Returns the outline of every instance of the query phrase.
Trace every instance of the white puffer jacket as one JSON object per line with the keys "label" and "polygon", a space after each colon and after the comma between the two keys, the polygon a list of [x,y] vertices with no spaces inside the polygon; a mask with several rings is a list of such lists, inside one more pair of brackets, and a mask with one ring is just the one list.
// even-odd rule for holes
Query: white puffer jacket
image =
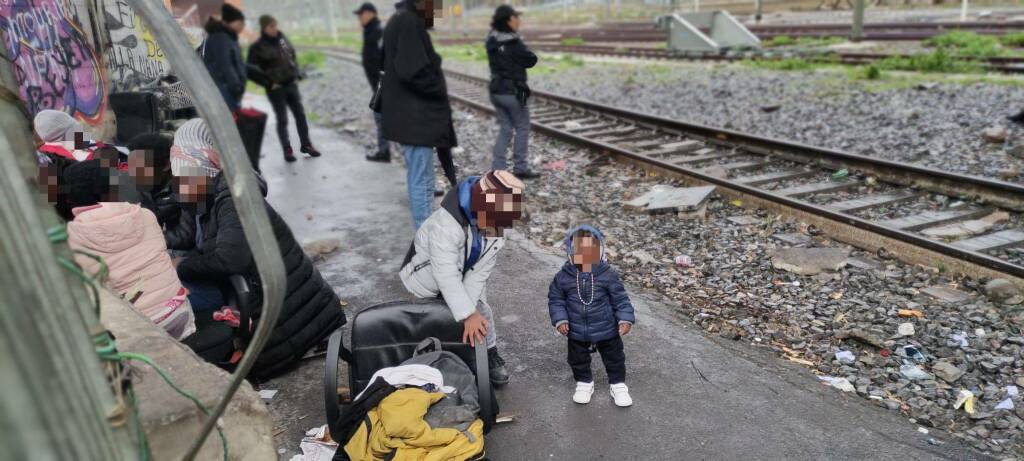
{"label": "white puffer jacket", "polygon": [[497,255],[505,243],[502,237],[485,237],[479,258],[472,268],[464,270],[464,265],[472,246],[471,225],[459,208],[458,188],[453,188],[444,199],[440,209],[432,214],[419,229],[400,272],[400,278],[409,292],[420,298],[430,298],[442,294],[456,321],[461,321],[476,311],[477,302],[486,303],[486,283],[495,265]]}

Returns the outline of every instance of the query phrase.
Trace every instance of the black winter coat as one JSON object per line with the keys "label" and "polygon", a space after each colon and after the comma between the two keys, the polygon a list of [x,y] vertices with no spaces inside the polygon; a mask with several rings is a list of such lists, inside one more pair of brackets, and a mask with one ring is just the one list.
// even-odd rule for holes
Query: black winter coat
{"label": "black winter coat", "polygon": [[[266,208],[281,252],[287,278],[285,299],[279,320],[249,377],[265,379],[285,372],[298,362],[305,353],[346,322],[339,300],[332,289],[323,279],[294,237],[289,227],[268,203]],[[208,202],[208,212],[199,217],[202,238],[201,247],[180,262],[176,271],[182,280],[216,281],[237,274],[245,275],[252,285],[255,293],[261,293],[258,273],[225,178],[222,174],[215,179],[214,191]],[[188,236],[189,228],[194,241],[196,225],[178,225],[177,234],[169,238],[169,246],[181,247]],[[193,214],[183,213],[184,219],[192,218]]]}
{"label": "black winter coat", "polygon": [[240,109],[241,100],[245,90],[246,76],[246,67],[243,61],[237,35],[221,23],[213,23],[207,30],[208,36],[201,46],[199,51],[210,74],[225,100],[230,110],[234,111]]}
{"label": "black winter coat", "polygon": [[140,197],[140,205],[154,213],[160,226],[169,225],[176,225],[179,221],[181,213],[181,207],[175,199],[173,192],[169,184],[156,186],[149,190],[139,191]]}
{"label": "black winter coat", "polygon": [[250,66],[255,67],[258,71],[249,72],[249,77],[258,84],[268,89],[274,84],[285,86],[299,79],[299,72],[295,50],[283,33],[279,32],[278,37],[274,38],[264,35],[250,46],[247,58],[247,62]]}
{"label": "black winter coat", "polygon": [[383,55],[383,30],[379,19],[375,18],[365,26],[363,30],[362,63],[365,73],[371,88],[375,90],[378,84],[382,67]]}
{"label": "black winter coat", "polygon": [[485,43],[491,75],[490,92],[494,94],[517,94],[517,89],[527,89],[527,69],[535,66],[538,60],[537,56],[527,47],[518,34],[493,30],[488,35]]}
{"label": "black winter coat", "polygon": [[452,111],[447,93],[446,81],[442,71],[441,58],[434,49],[423,20],[408,7],[391,17],[384,31],[384,76],[382,86],[382,100],[383,134],[386,139],[406,145],[449,148],[457,145],[452,119]]}

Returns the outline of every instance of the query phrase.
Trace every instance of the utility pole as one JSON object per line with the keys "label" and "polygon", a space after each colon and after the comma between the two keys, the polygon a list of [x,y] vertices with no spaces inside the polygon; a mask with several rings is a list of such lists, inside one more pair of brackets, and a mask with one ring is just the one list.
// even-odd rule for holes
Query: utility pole
{"label": "utility pole", "polygon": [[762,12],[763,0],[755,0],[755,23],[760,25],[762,18]]}
{"label": "utility pole", "polygon": [[865,0],[855,0],[855,6],[853,18],[853,24],[851,36],[851,40],[857,42],[863,40],[864,36],[864,24],[865,4]]}
{"label": "utility pole", "polygon": [[960,21],[963,22],[967,20],[968,8],[968,0],[962,0],[961,5]]}
{"label": "utility pole", "polygon": [[337,0],[326,0],[327,2],[328,12],[330,33],[332,41],[336,42],[338,39],[338,30],[336,22],[336,4]]}

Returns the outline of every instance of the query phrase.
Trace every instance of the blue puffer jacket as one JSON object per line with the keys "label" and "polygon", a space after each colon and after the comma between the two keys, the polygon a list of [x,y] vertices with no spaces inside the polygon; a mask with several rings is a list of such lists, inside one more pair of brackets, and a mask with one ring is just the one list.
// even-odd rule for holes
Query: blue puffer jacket
{"label": "blue puffer jacket", "polygon": [[[635,323],[634,310],[619,275],[606,261],[604,255],[604,237],[597,229],[590,226],[580,226],[567,233],[566,242],[568,261],[556,275],[549,288],[549,312],[553,326],[568,322],[570,338],[578,341],[597,342],[613,338],[618,335],[618,323]],[[590,272],[581,272],[571,263],[572,249],[572,238],[578,231],[589,231],[601,242],[601,262]],[[583,300],[591,302],[585,306]]]}

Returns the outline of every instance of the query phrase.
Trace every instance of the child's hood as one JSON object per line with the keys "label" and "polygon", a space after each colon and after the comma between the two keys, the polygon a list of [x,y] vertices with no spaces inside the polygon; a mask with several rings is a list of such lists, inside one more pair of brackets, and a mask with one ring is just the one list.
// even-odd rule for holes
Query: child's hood
{"label": "child's hood", "polygon": [[605,238],[602,232],[595,227],[588,225],[580,225],[567,232],[564,243],[566,249],[567,263],[563,269],[569,272],[574,276],[577,271],[576,266],[572,263],[573,247],[573,237],[578,233],[582,231],[590,232],[598,241],[600,248],[600,260],[595,267],[593,271],[595,275],[602,273],[609,267],[606,260],[605,247]]}
{"label": "child's hood", "polygon": [[74,210],[76,215],[74,220],[68,223],[68,227],[76,236],[82,244],[90,250],[106,253],[119,252],[136,245],[143,239],[146,222],[143,209],[137,205],[119,202],[107,202],[95,206],[78,208]]}

